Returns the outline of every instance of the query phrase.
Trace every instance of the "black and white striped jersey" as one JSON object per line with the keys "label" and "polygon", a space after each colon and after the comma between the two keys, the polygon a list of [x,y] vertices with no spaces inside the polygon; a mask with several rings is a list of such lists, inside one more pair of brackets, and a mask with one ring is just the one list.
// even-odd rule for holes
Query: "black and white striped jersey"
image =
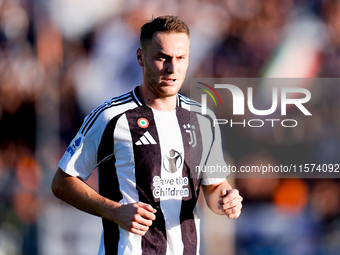
{"label": "black and white striped jersey", "polygon": [[[107,101],[89,114],[59,163],[59,167],[68,174],[79,177],[84,180],[88,179],[94,169],[98,169],[99,183],[99,194],[122,204],[133,203],[139,201],[147,203],[157,210],[156,219],[143,237],[124,230],[114,223],[103,219],[103,232],[98,254],[186,254],[199,254],[199,218],[197,212],[197,200],[199,192],[200,184],[208,185],[220,182],[223,179],[203,178],[195,170],[195,166],[212,163],[221,165],[225,165],[218,126],[214,129],[211,117],[199,114],[199,104],[179,94],[176,109],[171,112],[162,112],[150,108],[143,103],[139,96],[138,87],[131,92]],[[196,111],[191,110],[196,107]]]}

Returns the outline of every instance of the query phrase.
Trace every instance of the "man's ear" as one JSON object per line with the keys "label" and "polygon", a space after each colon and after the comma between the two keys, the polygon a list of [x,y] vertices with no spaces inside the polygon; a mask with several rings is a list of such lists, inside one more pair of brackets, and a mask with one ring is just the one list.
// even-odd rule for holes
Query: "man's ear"
{"label": "man's ear", "polygon": [[144,66],[144,64],[142,50],[141,48],[138,48],[136,52],[137,59],[138,63],[140,66]]}

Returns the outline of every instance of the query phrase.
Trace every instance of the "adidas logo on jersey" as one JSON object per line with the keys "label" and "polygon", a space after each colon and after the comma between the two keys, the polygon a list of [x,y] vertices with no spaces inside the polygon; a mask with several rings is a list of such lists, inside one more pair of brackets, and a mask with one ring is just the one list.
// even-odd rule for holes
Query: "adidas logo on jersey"
{"label": "adidas logo on jersey", "polygon": [[140,139],[134,144],[138,145],[142,145],[157,144],[157,143],[148,131],[144,133],[142,137],[140,137]]}

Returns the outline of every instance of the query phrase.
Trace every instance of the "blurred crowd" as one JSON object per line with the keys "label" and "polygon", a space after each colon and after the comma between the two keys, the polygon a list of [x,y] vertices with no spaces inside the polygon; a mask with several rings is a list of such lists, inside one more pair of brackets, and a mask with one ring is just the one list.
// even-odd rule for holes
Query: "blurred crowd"
{"label": "blurred crowd", "polygon": [[[139,0],[121,1],[100,1],[104,7],[99,12],[95,1],[88,1],[87,9],[78,1],[0,0],[0,254],[41,254],[43,244],[39,243],[39,223],[42,211],[49,203],[60,203],[52,198],[50,183],[59,160],[87,114],[105,100],[130,90],[141,83],[142,74],[135,58],[135,51],[139,44],[139,32],[142,25],[153,17],[165,14],[176,14],[187,23],[191,30],[191,46],[190,67],[182,93],[189,96],[188,86],[191,77],[243,78],[275,77],[308,78],[340,78],[340,0],[233,0],[143,1]],[[340,187],[338,179],[272,179],[236,179],[236,186],[244,198],[243,213],[236,226],[236,254],[340,254]],[[315,88],[313,95],[318,95],[312,106],[313,119],[294,131],[255,132],[244,128],[222,129],[225,138],[224,143],[229,158],[237,165],[300,163],[339,163],[339,116],[340,102],[339,83],[326,89]],[[96,6],[93,10],[103,14],[91,16],[91,6]],[[90,178],[89,183],[96,188],[96,178]],[[284,58],[292,52],[295,58]],[[275,69],[283,66],[281,74]],[[291,69],[295,73],[284,72]]]}

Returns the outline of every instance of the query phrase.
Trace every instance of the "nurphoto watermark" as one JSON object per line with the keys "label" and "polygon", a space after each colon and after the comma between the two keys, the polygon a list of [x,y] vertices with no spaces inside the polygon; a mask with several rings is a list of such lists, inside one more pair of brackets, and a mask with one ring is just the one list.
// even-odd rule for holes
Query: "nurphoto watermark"
{"label": "nurphoto watermark", "polygon": [[314,79],[298,78],[199,78],[190,80],[190,96],[196,103],[192,105],[191,111],[197,113],[199,124],[202,131],[202,154],[207,150],[206,146],[212,146],[208,142],[204,143],[205,136],[215,139],[219,139],[217,134],[209,134],[211,124],[221,135],[221,141],[212,141],[220,143],[223,148],[225,163],[213,162],[214,155],[209,155],[211,160],[192,166],[196,173],[203,176],[218,177],[224,176],[226,172],[232,176],[245,178],[252,177],[264,178],[271,177],[278,177],[289,178],[293,177],[310,178],[339,178],[340,150],[340,84],[339,79],[321,78]]}

